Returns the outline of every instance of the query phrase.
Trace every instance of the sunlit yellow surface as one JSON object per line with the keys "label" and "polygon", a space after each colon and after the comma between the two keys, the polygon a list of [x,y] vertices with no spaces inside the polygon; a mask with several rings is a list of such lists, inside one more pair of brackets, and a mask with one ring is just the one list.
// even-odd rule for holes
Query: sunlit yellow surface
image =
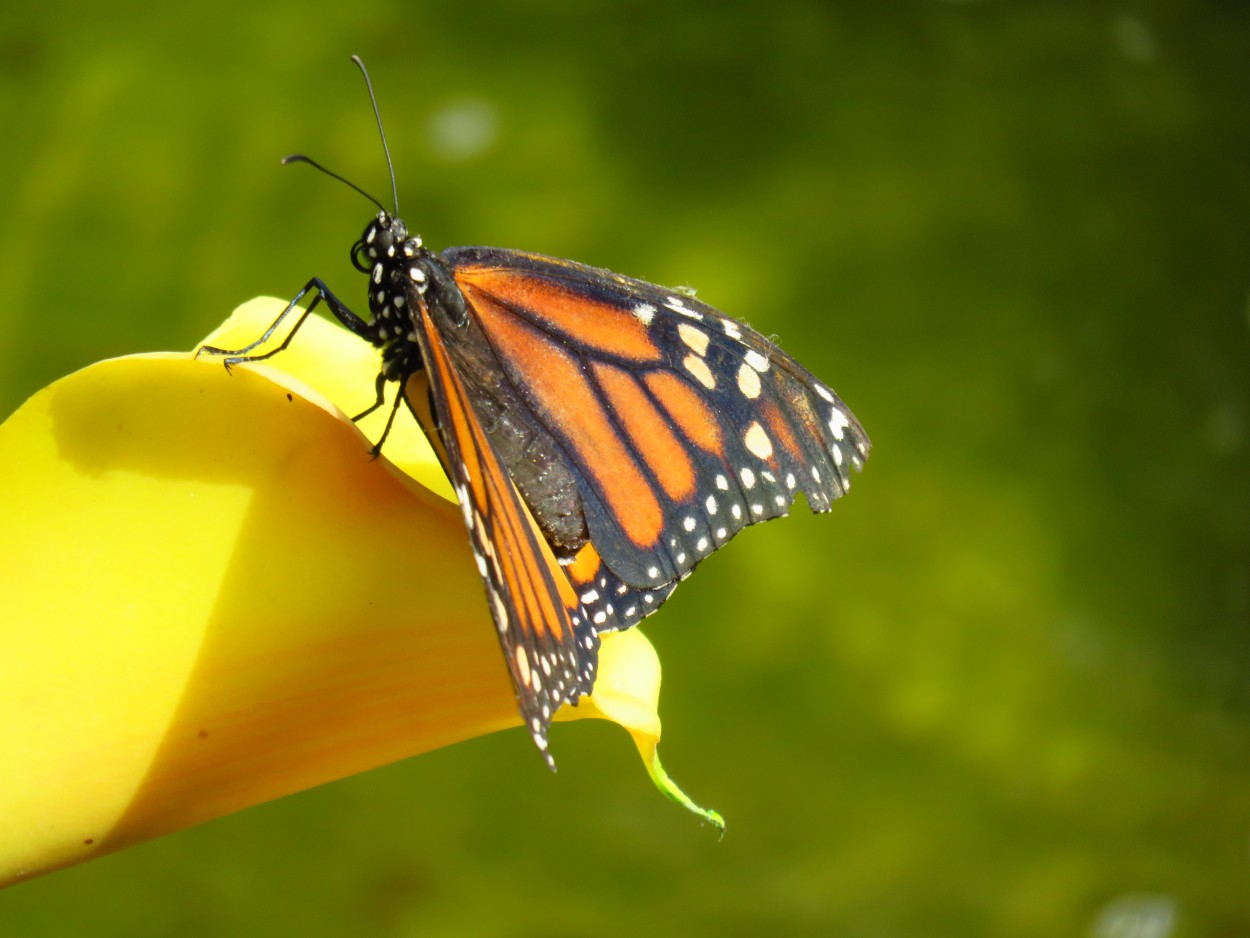
{"label": "sunlit yellow surface", "polygon": [[[367,438],[310,385],[338,400],[371,389],[377,355],[321,320],[311,319],[282,358],[283,373],[261,365],[235,368],[175,353],[103,361],[42,390],[0,428],[0,537],[6,549],[0,620],[0,884],[25,878],[355,772],[520,722],[457,509],[409,478],[410,473],[447,489],[427,446],[409,420],[398,421],[381,460],[370,459]],[[604,639],[597,697],[560,713],[565,718],[603,716],[627,726],[661,789],[681,802],[657,766],[659,662],[637,630]],[[260,333],[281,307],[273,301],[253,301],[209,341],[237,347]],[[367,399],[344,401],[345,408],[364,409]]]}

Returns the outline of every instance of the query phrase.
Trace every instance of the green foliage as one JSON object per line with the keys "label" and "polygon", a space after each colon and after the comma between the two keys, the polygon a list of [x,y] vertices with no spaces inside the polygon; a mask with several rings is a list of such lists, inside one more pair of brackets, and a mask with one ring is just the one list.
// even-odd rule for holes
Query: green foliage
{"label": "green foliage", "polygon": [[1133,920],[1150,934],[1223,935],[1250,932],[1246,846],[1250,820],[1250,369],[1246,328],[1250,264],[1250,15],[1242,6],[938,3],[886,4],[254,3],[195,8],[137,3],[131,13],[54,1],[1,18],[0,408],[7,412],[52,378],[111,354],[191,346],[238,303],[261,292],[287,297],[317,273],[347,299],[364,294],[346,256],[370,209],[350,191],[279,157],[304,151],[384,197],[388,183],[352,51],[370,64],[396,160],[404,218],[434,246],[479,243],[533,249],[699,290],[700,297],[776,336],[852,405],[877,446],[866,472],[829,517],[797,516],[750,532],[699,570],[647,629],[665,661],[665,760],[694,797],[730,819],[724,842],[657,798],[626,739],[606,725],[556,726],[551,738],[562,771],[550,778],[522,732],[481,740],[275,803],[0,894],[0,934],[575,934],[1110,935]]}

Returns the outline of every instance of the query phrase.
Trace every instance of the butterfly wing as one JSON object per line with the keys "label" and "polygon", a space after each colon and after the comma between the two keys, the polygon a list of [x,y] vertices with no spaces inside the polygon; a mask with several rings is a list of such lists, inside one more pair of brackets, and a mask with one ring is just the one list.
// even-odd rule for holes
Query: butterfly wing
{"label": "butterfly wing", "polygon": [[425,364],[425,373],[410,378],[404,390],[415,413],[424,410],[419,399],[428,393],[437,422],[440,455],[457,494],[525,724],[551,767],[555,765],[548,751],[546,735],[553,714],[562,705],[592,691],[597,664],[598,636],[583,605],[510,479],[504,465],[474,409],[464,383],[453,364],[442,335],[415,291],[412,295],[416,336]]}
{"label": "butterfly wing", "polygon": [[[574,485],[587,540],[633,606],[648,594],[667,593],[703,559],[746,526],[786,514],[800,490],[814,511],[823,512],[850,486],[850,468],[860,469],[871,447],[866,433],[842,401],[799,363],[749,327],[692,298],[658,286],[568,261],[495,248],[457,248],[442,252],[475,326],[479,328],[522,408],[511,406],[530,434],[546,435],[539,448]],[[545,502],[528,498],[543,530],[550,528]],[[567,494],[559,510],[569,512]],[[454,343],[450,355],[464,354]]]}
{"label": "butterfly wing", "polygon": [[572,556],[559,560],[578,595],[584,611],[597,633],[622,630],[633,626],[658,609],[676,587],[676,581],[647,587],[631,587],[604,563],[594,544],[588,542]]}

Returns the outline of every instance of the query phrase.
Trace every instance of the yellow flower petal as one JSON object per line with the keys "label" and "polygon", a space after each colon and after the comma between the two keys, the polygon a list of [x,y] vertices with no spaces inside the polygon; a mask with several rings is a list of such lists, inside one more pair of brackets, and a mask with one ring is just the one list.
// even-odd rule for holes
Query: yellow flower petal
{"label": "yellow flower petal", "polygon": [[[397,420],[382,460],[370,459],[367,439],[313,385],[355,411],[373,402],[345,398],[371,388],[377,354],[340,330],[314,317],[280,359],[288,374],[262,364],[226,371],[219,362],[166,353],[105,361],[41,391],[0,427],[0,539],[9,546],[0,605],[0,885],[76,862],[326,781],[520,722],[458,511],[408,476],[429,478],[448,491],[426,443],[409,419]],[[607,696],[585,700],[572,714],[619,720],[653,749],[659,733],[655,695],[613,702],[613,690],[640,653],[614,654],[614,646],[652,651],[637,631],[605,639],[599,681]],[[240,346],[262,332],[283,304],[258,300],[240,309],[214,343]]]}
{"label": "yellow flower petal", "polygon": [[[379,366],[378,350],[322,318],[310,317],[286,349],[265,363],[247,365],[239,370],[257,370],[289,385],[296,381],[300,393],[340,416],[358,414],[374,403],[374,382]],[[453,502],[456,497],[425,435],[405,411],[395,420],[385,445],[385,459],[430,490]],[[203,344],[229,349],[242,348],[261,336],[287,304],[272,298],[257,298],[239,306],[223,324],[204,340]],[[357,423],[366,448],[383,434],[390,410],[388,404]],[[202,355],[202,361],[221,369],[220,360]],[[271,342],[266,348],[276,347],[277,342]]]}

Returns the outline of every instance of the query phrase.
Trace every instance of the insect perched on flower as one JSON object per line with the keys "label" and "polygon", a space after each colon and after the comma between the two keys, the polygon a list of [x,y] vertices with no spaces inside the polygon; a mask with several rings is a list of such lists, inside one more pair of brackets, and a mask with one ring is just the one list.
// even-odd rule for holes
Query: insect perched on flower
{"label": "insect perched on flower", "polygon": [[[456,491],[524,722],[552,768],[546,733],[555,711],[593,690],[600,634],[632,626],[657,609],[697,564],[747,526],[786,514],[799,491],[818,513],[849,488],[851,469],[861,469],[871,444],[858,421],[830,389],[759,333],[684,293],[566,260],[500,248],[462,247],[433,252],[399,220],[393,168],[394,213],[352,184],[303,156],[293,156],[348,184],[379,206],[352,250],[353,264],[369,277],[367,320],[353,312],[317,278],[311,279],[258,341],[237,351],[205,347],[199,352],[224,356],[225,366],[268,358],[284,349],[307,316],[323,301],[343,326],[382,350],[374,404],[356,419],[382,406],[389,382],[401,388],[375,453],[379,452],[402,400],[424,426]],[[277,348],[253,355],[294,311],[296,324]],[[381,131],[381,120],[364,65],[353,56],[366,81]]]}

